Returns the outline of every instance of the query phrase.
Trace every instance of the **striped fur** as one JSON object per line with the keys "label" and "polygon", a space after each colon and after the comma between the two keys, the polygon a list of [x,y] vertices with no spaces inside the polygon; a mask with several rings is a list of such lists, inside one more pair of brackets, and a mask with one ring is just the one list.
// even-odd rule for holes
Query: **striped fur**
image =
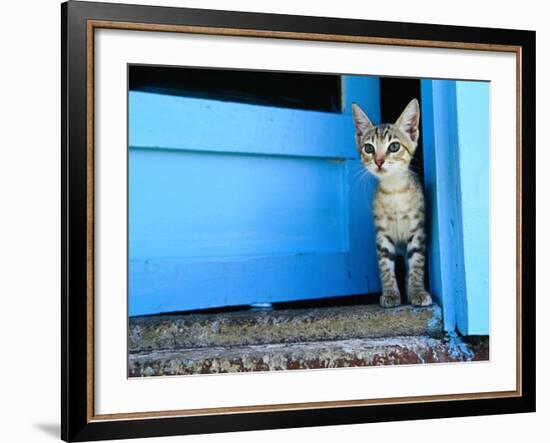
{"label": "striped fur", "polygon": [[380,304],[384,307],[394,307],[402,303],[395,274],[395,262],[397,255],[404,255],[407,272],[406,282],[408,303],[419,306],[431,305],[432,300],[424,285],[425,251],[425,205],[422,187],[414,173],[408,169],[418,143],[420,110],[418,102],[415,98],[407,106],[397,121],[393,124],[373,125],[360,107],[354,104],[352,108],[356,132],[356,141],[363,166],[379,180],[373,202],[374,223],[376,228],[376,244],[382,290]]}

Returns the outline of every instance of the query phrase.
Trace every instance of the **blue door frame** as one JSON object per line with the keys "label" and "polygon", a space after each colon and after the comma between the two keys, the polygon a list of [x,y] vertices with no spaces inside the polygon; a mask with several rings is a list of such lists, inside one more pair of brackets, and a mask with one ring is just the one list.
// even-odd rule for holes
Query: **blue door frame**
{"label": "blue door frame", "polygon": [[361,179],[361,169],[354,142],[351,102],[360,103],[376,121],[380,115],[378,78],[342,77],[342,113],[327,113],[135,92],[129,92],[129,314],[136,315],[367,293],[379,290],[374,248],[374,238],[368,193],[372,192],[372,181]]}
{"label": "blue door frame", "polygon": [[489,83],[481,82],[444,80],[422,80],[422,129],[424,156],[425,187],[429,227],[428,258],[431,291],[444,309],[444,326],[447,331],[458,331],[465,335],[489,335],[489,172],[490,168],[489,149]]}

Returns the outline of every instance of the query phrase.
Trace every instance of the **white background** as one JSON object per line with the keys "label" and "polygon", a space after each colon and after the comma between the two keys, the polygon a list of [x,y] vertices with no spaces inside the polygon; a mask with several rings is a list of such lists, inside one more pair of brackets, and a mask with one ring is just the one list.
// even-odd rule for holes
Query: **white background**
{"label": "white background", "polygon": [[[59,4],[57,0],[7,2],[2,7],[0,89],[1,134],[0,181],[1,212],[0,221],[0,292],[3,304],[0,331],[2,350],[0,385],[2,424],[0,431],[3,441],[39,442],[57,440],[59,413],[60,332],[59,328],[60,224],[59,89]],[[155,3],[196,7],[358,18],[513,28],[536,29],[538,33],[537,67],[537,124],[539,128],[537,160],[538,194],[537,271],[540,276],[545,274],[545,252],[550,246],[550,234],[541,229],[549,212],[544,191],[550,184],[545,165],[550,163],[550,155],[543,145],[542,132],[548,112],[544,112],[544,103],[548,98],[548,84],[541,80],[549,77],[550,34],[542,1],[524,0],[520,5],[505,7],[502,2],[483,2],[467,0],[451,4],[435,1],[393,1],[390,9],[384,2],[332,1],[240,1],[205,0],[201,1],[164,1]],[[549,282],[540,278],[537,283],[538,323],[538,414],[468,418],[362,425],[157,439],[147,441],[225,442],[280,441],[363,441],[454,442],[491,440],[502,442],[522,440],[531,437],[539,442],[546,433],[550,409],[548,373],[550,366],[547,343],[549,328],[544,313],[550,308],[550,304],[544,296],[550,289]]]}

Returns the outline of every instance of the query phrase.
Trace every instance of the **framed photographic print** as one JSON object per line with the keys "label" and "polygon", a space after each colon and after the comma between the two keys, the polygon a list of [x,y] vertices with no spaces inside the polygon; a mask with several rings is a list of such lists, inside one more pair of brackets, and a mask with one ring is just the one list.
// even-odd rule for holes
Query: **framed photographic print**
{"label": "framed photographic print", "polygon": [[69,1],[62,5],[62,439],[76,441],[328,425],[535,411],[535,33],[524,31]]}

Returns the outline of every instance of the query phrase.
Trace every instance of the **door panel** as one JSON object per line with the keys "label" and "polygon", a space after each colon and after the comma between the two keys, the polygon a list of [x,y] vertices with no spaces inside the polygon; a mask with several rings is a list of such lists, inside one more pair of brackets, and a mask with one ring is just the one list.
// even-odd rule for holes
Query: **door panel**
{"label": "door panel", "polygon": [[348,234],[346,204],[345,161],[314,158],[190,152],[161,152],[150,150],[132,149],[131,156],[129,206],[132,238],[130,256],[135,259],[174,257],[219,257],[336,251],[348,251]]}
{"label": "door panel", "polygon": [[340,158],[356,158],[356,154],[350,143],[353,139],[351,118],[344,114],[290,109],[165,95],[131,91],[129,95],[129,119],[130,123],[129,142],[130,147],[156,148],[179,150],[267,154]]}
{"label": "door panel", "polygon": [[349,256],[347,252],[323,253],[318,252],[281,255],[229,257],[175,258],[171,259],[155,258],[148,260],[130,260],[129,287],[130,295],[130,315],[142,315],[154,313],[275,302],[309,299],[363,293],[368,292],[368,278],[349,279],[348,275],[349,265]]}

